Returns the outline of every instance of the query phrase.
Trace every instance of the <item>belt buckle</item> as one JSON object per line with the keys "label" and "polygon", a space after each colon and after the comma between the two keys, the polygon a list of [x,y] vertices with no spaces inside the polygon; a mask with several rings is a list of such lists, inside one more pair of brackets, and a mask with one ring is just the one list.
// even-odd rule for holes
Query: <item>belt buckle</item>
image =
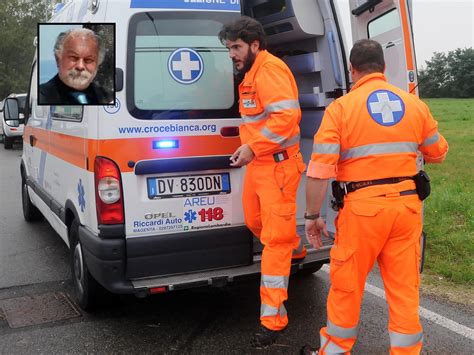
{"label": "belt buckle", "polygon": [[273,154],[274,161],[278,163],[279,162],[289,159],[289,158],[288,154],[286,150],[279,152]]}

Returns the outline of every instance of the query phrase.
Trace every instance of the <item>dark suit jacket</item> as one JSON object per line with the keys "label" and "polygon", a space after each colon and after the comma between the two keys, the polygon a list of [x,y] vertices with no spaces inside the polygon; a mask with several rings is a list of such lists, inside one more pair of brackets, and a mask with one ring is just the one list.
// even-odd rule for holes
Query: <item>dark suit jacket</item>
{"label": "dark suit jacket", "polygon": [[[38,104],[55,105],[81,105],[72,94],[79,91],[67,86],[57,75],[47,82],[39,86],[39,93]],[[105,105],[109,104],[114,98],[113,93],[110,93],[101,87],[92,82],[86,90],[81,92],[87,95],[88,104]]]}

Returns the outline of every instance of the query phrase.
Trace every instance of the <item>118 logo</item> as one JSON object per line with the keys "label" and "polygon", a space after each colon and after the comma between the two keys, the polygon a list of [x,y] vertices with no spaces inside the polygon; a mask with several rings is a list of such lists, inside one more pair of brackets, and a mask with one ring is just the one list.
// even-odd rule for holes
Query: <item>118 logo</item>
{"label": "118 logo", "polygon": [[198,213],[201,219],[201,222],[212,221],[218,221],[222,220],[224,216],[222,207],[216,207],[214,208],[205,208],[201,209]]}

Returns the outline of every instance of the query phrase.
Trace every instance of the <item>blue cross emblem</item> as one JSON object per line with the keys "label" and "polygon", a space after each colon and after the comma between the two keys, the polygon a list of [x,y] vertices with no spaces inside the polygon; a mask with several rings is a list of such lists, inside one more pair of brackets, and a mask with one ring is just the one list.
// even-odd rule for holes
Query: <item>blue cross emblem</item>
{"label": "blue cross emblem", "polygon": [[367,106],[369,113],[374,121],[383,126],[391,126],[395,125],[401,121],[405,112],[405,106],[403,100],[399,96],[392,92],[387,90],[377,90],[370,94],[367,100]]}
{"label": "blue cross emblem", "polygon": [[79,179],[78,188],[78,202],[81,209],[81,212],[84,212],[86,204],[85,199],[85,192],[83,184],[81,179]]}
{"label": "blue cross emblem", "polygon": [[174,80],[182,84],[191,84],[199,80],[202,75],[204,70],[204,66],[202,58],[197,52],[192,49],[188,48],[179,48],[172,53],[169,57],[168,62],[168,69],[170,74]]}
{"label": "blue cross emblem", "polygon": [[197,219],[197,213],[194,211],[190,209],[188,211],[184,213],[184,218],[187,222],[191,223],[195,220]]}

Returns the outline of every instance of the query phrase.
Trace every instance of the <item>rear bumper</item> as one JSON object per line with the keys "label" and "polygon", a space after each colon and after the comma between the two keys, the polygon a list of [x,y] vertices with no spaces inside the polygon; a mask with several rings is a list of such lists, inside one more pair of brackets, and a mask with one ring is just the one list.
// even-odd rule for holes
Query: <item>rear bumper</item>
{"label": "rear bumper", "polygon": [[[245,249],[233,243],[229,244],[214,245],[214,251],[205,252],[191,243],[180,245],[180,253],[176,253],[172,244],[163,242],[163,237],[135,238],[128,240],[124,238],[103,239],[80,225],[79,230],[79,237],[83,250],[83,254],[87,267],[94,278],[110,292],[120,294],[136,294],[142,296],[152,293],[150,289],[159,287],[169,291],[208,286],[220,287],[232,282],[236,282],[259,277],[260,273],[260,254],[252,254],[252,238],[246,239],[246,227],[240,227],[225,229],[218,229],[201,233],[207,233],[208,243],[203,243],[204,248],[220,238],[228,237],[230,232],[243,240],[242,246],[249,242],[248,255],[244,257]],[[304,260],[292,264],[292,273],[312,267],[321,262],[328,262],[330,249],[333,241],[327,240],[324,247],[320,250],[308,249],[308,254]],[[187,235],[188,239],[196,237]],[[221,252],[221,258],[216,257]],[[151,274],[150,269],[154,270]]]}
{"label": "rear bumper", "polygon": [[252,264],[253,260],[252,233],[244,226],[235,226],[237,227],[203,230],[190,233],[185,232],[144,237],[137,237],[127,238],[126,244],[127,254],[127,263],[126,278],[133,279],[190,273],[200,271],[245,266]]}
{"label": "rear bumper", "polygon": [[[253,264],[246,266],[188,274],[180,275],[132,280],[133,286],[137,294],[149,294],[151,289],[156,288],[163,288],[167,291],[171,291],[208,286],[217,287],[221,287],[233,282],[239,282],[251,279],[256,279],[260,277],[260,255],[255,255],[253,259]],[[291,270],[291,275],[299,271],[311,268],[321,263],[328,263],[330,246],[325,246],[317,251],[313,249],[308,250],[308,253],[304,260],[292,263]]]}
{"label": "rear bumper", "polygon": [[134,288],[131,282],[125,278],[126,262],[126,249],[125,238],[113,239],[102,239],[97,235],[80,225],[79,230],[79,239],[81,243],[84,260],[90,272],[97,281],[108,290],[113,293],[124,294],[129,294],[134,293]]}

